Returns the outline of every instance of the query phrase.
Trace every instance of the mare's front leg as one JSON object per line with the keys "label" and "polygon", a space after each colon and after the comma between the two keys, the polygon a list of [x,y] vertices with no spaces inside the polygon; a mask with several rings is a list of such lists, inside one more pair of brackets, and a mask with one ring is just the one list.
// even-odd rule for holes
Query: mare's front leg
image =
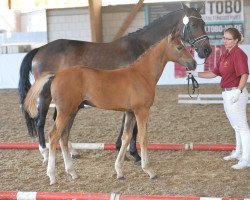
{"label": "mare's front leg", "polygon": [[[130,144],[129,149],[130,154],[134,157],[135,161],[134,160],[135,165],[140,165],[141,163],[140,161],[141,159],[138,153],[136,146],[137,130],[137,126],[136,123],[133,129],[133,133]],[[125,112],[122,119],[122,126],[121,124],[120,132],[116,141],[116,150],[118,150],[119,151],[121,147],[122,143],[121,139],[123,134],[124,129],[125,117]],[[126,159],[127,159],[126,155],[125,158]]]}
{"label": "mare's front leg", "polygon": [[[80,157],[79,153],[74,149],[71,142],[69,140],[68,142],[68,147],[70,154],[72,158],[79,159]],[[53,116],[54,122],[56,120],[57,112],[56,108],[55,108]]]}
{"label": "mare's front leg", "polygon": [[51,97],[46,92],[42,92],[40,96],[39,97],[39,103],[38,108],[39,112],[36,125],[37,130],[38,134],[39,144],[39,150],[43,157],[43,163],[46,163],[48,160],[48,149],[46,148],[46,144],[44,130],[46,120],[46,116],[48,112],[49,106],[51,101]]}
{"label": "mare's front leg", "polygon": [[147,128],[147,124],[149,113],[149,109],[147,108],[143,108],[135,111],[135,114],[138,127],[138,138],[141,150],[141,165],[143,170],[149,175],[151,179],[153,179],[157,177],[156,173],[153,171],[150,165],[148,157],[148,153],[147,149],[148,143],[146,128]]}
{"label": "mare's front leg", "polygon": [[115,163],[115,169],[117,173],[117,179],[123,179],[124,177],[122,170],[122,167],[123,165],[126,152],[126,150],[128,146],[132,136],[132,132],[135,122],[135,118],[134,113],[130,112],[126,112],[125,122],[124,125],[124,129],[123,134],[121,139],[122,143],[121,147],[116,160]]}

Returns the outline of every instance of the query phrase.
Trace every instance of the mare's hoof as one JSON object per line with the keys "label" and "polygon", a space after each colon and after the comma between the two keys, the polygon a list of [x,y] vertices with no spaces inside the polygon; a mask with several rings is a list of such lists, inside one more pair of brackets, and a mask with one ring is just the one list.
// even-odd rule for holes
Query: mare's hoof
{"label": "mare's hoof", "polygon": [[72,153],[71,157],[74,159],[80,159],[82,157],[78,154],[73,155]]}
{"label": "mare's hoof", "polygon": [[135,160],[134,163],[134,165],[139,166],[141,166],[141,160]]}
{"label": "mare's hoof", "polygon": [[157,175],[155,175],[149,178],[152,180],[155,180],[159,177]]}

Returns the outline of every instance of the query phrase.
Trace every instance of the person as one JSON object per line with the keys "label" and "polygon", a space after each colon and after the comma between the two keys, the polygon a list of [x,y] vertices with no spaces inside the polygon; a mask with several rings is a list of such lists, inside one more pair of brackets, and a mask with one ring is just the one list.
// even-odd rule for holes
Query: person
{"label": "person", "polygon": [[238,29],[234,28],[229,28],[224,31],[224,35],[223,39],[226,50],[220,57],[214,70],[210,71],[199,72],[195,71],[187,71],[195,77],[206,78],[213,78],[217,76],[221,76],[221,80],[220,85],[222,89],[223,104],[226,115],[229,120],[230,124],[235,131],[236,145],[235,151],[234,149],[229,156],[224,157],[224,160],[239,160],[237,164],[233,165],[232,168],[237,169],[242,169],[250,167],[250,132],[247,120],[246,108],[248,100],[248,92],[246,86],[248,78],[249,73],[248,66],[248,57],[238,45],[242,40],[242,36]]}

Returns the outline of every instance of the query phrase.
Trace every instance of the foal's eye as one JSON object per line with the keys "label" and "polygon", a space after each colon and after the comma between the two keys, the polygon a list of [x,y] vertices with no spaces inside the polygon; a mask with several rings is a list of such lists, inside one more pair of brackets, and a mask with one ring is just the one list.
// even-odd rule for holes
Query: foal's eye
{"label": "foal's eye", "polygon": [[183,48],[183,46],[178,46],[177,48],[180,52]]}

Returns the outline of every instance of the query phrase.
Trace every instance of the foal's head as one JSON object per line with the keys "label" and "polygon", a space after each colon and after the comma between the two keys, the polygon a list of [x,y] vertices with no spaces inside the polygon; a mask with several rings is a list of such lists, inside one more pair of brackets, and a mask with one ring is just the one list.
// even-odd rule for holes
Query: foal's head
{"label": "foal's head", "polygon": [[180,38],[178,33],[171,33],[167,38],[168,45],[166,47],[166,55],[171,61],[176,62],[182,65],[187,67],[189,70],[193,70],[195,69],[197,64],[190,53],[184,46]]}

